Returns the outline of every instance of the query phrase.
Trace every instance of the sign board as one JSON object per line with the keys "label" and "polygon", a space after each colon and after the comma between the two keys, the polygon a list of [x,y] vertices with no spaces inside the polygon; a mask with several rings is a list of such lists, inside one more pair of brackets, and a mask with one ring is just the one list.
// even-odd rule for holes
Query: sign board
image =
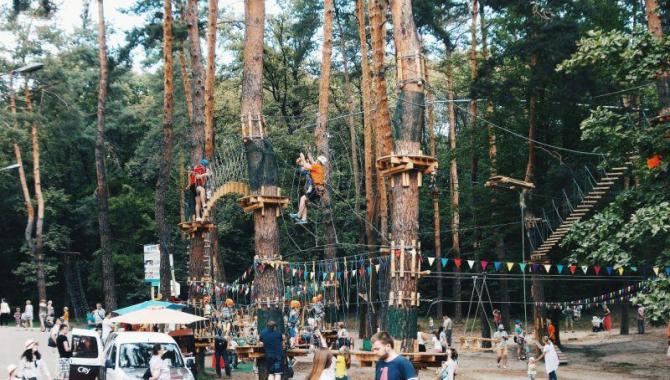
{"label": "sign board", "polygon": [[159,283],[160,277],[160,246],[156,244],[152,245],[144,245],[144,260],[145,282]]}

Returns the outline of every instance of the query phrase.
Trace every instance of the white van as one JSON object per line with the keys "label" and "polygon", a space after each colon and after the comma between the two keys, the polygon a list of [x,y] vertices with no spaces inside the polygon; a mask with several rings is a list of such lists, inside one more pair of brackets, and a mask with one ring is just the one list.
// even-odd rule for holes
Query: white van
{"label": "white van", "polygon": [[93,380],[99,377],[100,369],[103,365],[103,346],[98,332],[94,330],[90,330],[74,328],[71,333],[72,337],[72,348],[73,352],[70,370],[70,380]]}
{"label": "white van", "polygon": [[117,332],[110,334],[105,343],[103,367],[99,378],[106,380],[120,380],[141,379],[148,368],[154,345],[160,344],[166,352],[163,358],[171,361],[171,379],[195,380],[189,368],[191,364],[185,361],[179,347],[173,338],[164,333],[144,332]]}

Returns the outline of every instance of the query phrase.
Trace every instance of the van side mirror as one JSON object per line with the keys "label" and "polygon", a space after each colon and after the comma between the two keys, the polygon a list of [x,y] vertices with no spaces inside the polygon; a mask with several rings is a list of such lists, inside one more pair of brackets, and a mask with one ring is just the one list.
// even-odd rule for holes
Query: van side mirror
{"label": "van side mirror", "polygon": [[112,369],[114,368],[114,364],[112,360],[110,359],[106,359],[105,364],[105,368]]}
{"label": "van side mirror", "polygon": [[194,357],[186,357],[185,360],[185,364],[187,368],[192,369],[194,368],[196,364],[195,359]]}

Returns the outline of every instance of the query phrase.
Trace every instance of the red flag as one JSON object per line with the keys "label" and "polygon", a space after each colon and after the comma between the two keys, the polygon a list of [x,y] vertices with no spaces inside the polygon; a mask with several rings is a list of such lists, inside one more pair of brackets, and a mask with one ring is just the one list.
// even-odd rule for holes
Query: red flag
{"label": "red flag", "polygon": [[573,264],[569,266],[569,269],[572,274],[574,274],[576,270],[577,267]]}
{"label": "red flag", "polygon": [[485,260],[481,260],[481,262],[480,262],[482,270],[486,270],[488,262]]}
{"label": "red flag", "polygon": [[460,268],[462,263],[462,259],[458,258],[459,259],[454,259],[454,261],[457,267]]}
{"label": "red flag", "polygon": [[597,265],[595,267],[594,265],[594,270],[597,276],[598,274],[599,276],[599,273],[601,269],[601,267]]}

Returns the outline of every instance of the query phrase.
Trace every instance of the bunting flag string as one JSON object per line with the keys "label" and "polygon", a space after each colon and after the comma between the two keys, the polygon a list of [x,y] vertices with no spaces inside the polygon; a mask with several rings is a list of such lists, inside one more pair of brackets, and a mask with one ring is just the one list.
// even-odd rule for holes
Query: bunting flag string
{"label": "bunting flag string", "polygon": [[627,301],[639,292],[645,290],[644,284],[642,282],[627,286],[616,291],[612,291],[595,297],[589,297],[576,300],[561,302],[535,302],[535,306],[545,307],[549,309],[564,309],[568,307],[578,307],[585,308],[598,307],[604,304],[610,304],[618,302]]}

